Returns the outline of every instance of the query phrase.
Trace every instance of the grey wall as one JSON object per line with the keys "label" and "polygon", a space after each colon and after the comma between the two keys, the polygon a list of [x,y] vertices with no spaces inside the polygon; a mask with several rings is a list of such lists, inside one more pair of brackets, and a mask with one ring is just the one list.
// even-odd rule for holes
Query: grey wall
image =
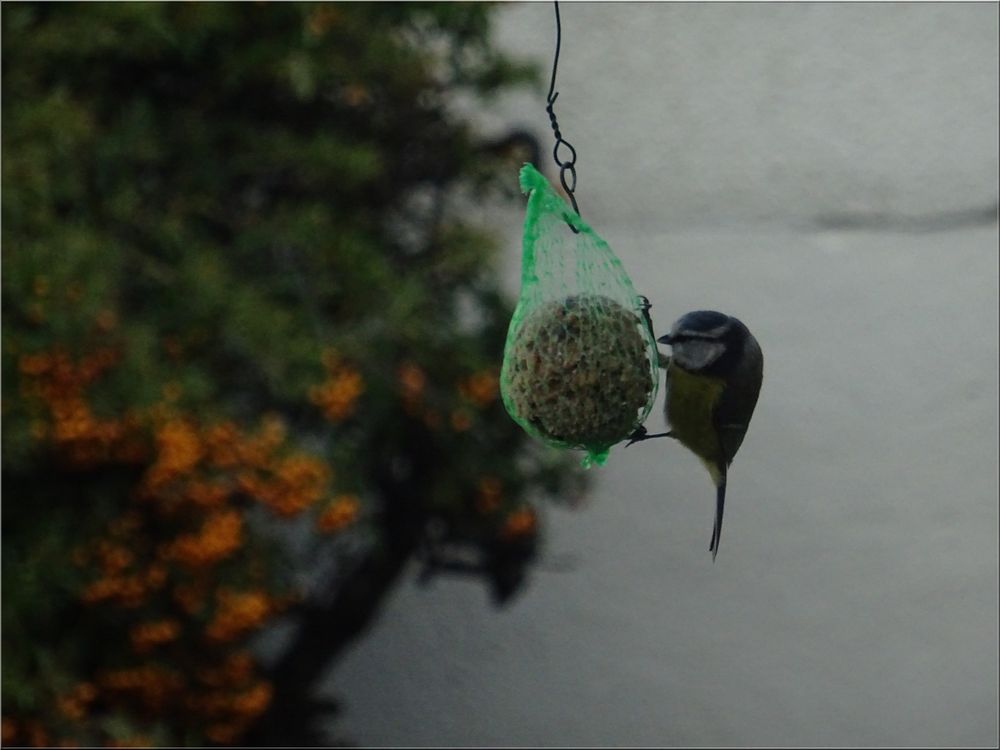
{"label": "grey wall", "polygon": [[[580,153],[578,198],[594,219],[624,219],[652,224],[729,221],[752,218],[782,219],[846,212],[896,212],[908,215],[986,205],[996,202],[998,153],[998,11],[993,3],[802,3],[563,3],[563,39],[556,110],[564,135]],[[496,35],[507,49],[538,59],[548,76],[555,29],[550,4],[518,3],[503,7]],[[550,145],[544,105],[538,97],[525,95],[505,101],[489,125],[518,121],[536,127]]]}
{"label": "grey wall", "polygon": [[[675,444],[648,443],[612,452],[583,510],[550,512],[545,518],[547,561],[534,574],[528,591],[499,613],[476,583],[444,578],[427,590],[407,581],[388,604],[378,624],[330,676],[329,693],[344,698],[343,732],[364,744],[442,745],[865,746],[997,746],[997,480],[998,236],[995,215],[981,210],[997,204],[997,4],[566,4],[557,111],[564,133],[580,152],[578,194],[583,215],[612,244],[640,291],[654,300],[653,319],[659,330],[687,310],[708,306],[736,314],[755,332],[765,352],[765,380],[757,412],[732,472],[723,546],[714,566],[708,549],[714,494],[701,464]],[[503,6],[497,34],[504,46],[548,63],[554,39],[550,4]],[[518,95],[476,114],[486,133],[528,123],[550,144],[541,95]],[[521,210],[481,210],[508,239],[503,271],[516,294]],[[659,432],[664,420],[657,410],[648,425]]]}

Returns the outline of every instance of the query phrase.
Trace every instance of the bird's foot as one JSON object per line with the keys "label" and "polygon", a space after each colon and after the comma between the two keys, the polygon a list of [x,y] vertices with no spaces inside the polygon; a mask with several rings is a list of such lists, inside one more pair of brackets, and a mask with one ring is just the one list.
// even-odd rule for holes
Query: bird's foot
{"label": "bird's foot", "polygon": [[650,439],[661,437],[675,437],[672,432],[668,432],[653,434],[649,434],[644,426],[639,426],[629,437],[629,441],[625,447],[628,447],[635,443]]}

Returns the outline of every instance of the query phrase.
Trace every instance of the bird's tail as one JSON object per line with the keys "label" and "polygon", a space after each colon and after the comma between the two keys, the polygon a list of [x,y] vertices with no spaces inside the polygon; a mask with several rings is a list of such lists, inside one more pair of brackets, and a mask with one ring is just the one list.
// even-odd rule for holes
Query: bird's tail
{"label": "bird's tail", "polygon": [[726,484],[726,475],[722,471],[720,479],[717,484],[717,503],[715,519],[710,547],[713,557],[713,563],[716,558],[721,538],[721,532],[725,502]]}

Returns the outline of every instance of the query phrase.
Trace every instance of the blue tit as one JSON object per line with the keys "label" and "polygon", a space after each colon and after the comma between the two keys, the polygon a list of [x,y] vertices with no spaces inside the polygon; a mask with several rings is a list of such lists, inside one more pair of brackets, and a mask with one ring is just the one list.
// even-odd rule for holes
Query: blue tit
{"label": "blue tit", "polygon": [[757,401],[762,381],[763,355],[757,340],[740,320],[716,311],[695,311],[686,314],[676,321],[667,335],[657,340],[671,347],[672,352],[666,363],[666,388],[665,415],[670,430],[666,435],[675,438],[703,462],[717,488],[716,512],[710,547],[714,561],[719,548],[725,500],[728,468],[743,441]]}

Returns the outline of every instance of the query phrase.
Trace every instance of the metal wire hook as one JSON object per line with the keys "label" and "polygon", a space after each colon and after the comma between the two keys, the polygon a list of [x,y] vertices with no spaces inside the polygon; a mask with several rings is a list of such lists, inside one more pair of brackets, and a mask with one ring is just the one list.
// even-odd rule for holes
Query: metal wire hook
{"label": "metal wire hook", "polygon": [[[575,212],[579,217],[580,213],[574,193],[577,185],[577,176],[575,166],[577,155],[575,148],[566,140],[562,136],[554,110],[554,104],[559,94],[555,90],[555,84],[561,45],[561,23],[558,0],[554,0],[554,6],[556,22],[556,45],[546,109],[556,140],[553,150],[553,159],[560,168],[560,183],[570,199]],[[569,149],[569,159],[564,161],[560,159],[559,150],[563,144]],[[574,233],[580,232],[571,222],[566,221]],[[571,179],[567,180],[567,174]]]}

